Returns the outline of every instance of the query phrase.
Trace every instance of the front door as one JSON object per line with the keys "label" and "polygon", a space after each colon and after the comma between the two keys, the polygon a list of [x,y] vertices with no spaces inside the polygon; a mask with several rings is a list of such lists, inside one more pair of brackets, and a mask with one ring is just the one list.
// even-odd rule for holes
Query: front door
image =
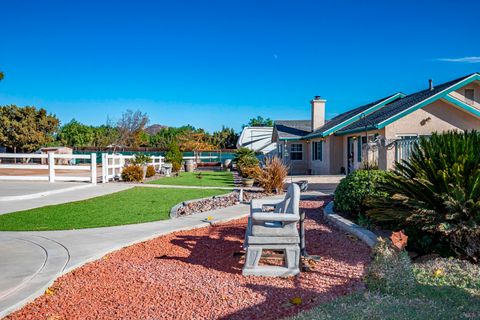
{"label": "front door", "polygon": [[347,174],[348,174],[354,171],[354,141],[353,137],[348,137],[347,140]]}

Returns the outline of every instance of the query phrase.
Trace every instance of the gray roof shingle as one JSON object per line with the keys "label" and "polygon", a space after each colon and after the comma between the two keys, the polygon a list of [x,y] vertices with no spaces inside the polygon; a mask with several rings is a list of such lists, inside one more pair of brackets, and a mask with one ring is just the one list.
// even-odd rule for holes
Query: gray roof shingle
{"label": "gray roof shingle", "polygon": [[306,135],[311,132],[311,120],[275,120],[274,126],[277,131],[278,135],[280,139],[298,139]]}
{"label": "gray roof shingle", "polygon": [[471,76],[469,75],[435,86],[433,90],[428,89],[417,92],[404,97],[386,105],[380,109],[368,115],[364,121],[364,119],[359,120],[343,128],[337,133],[353,130],[360,129],[365,127],[365,120],[366,122],[368,127],[375,126],[384,121],[427,99],[457,83]]}
{"label": "gray roof shingle", "polygon": [[348,111],[336,116],[327,122],[326,121],[325,125],[304,137],[305,138],[313,137],[318,136],[343,122],[348,120],[362,113],[368,109],[392,97],[397,94],[393,94],[378,100],[356,108]]}

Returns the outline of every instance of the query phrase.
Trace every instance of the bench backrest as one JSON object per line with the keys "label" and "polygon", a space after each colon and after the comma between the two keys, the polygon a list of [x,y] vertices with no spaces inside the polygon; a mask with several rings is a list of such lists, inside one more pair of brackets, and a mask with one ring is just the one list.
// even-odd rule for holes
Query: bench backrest
{"label": "bench backrest", "polygon": [[291,213],[299,216],[300,187],[296,184],[292,182],[287,189],[287,192],[283,201],[277,205],[277,209],[276,212],[281,213]]}

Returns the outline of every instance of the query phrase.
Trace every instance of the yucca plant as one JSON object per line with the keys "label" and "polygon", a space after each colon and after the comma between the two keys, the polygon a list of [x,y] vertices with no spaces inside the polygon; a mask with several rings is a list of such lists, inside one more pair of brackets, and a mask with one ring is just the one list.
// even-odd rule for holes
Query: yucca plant
{"label": "yucca plant", "polygon": [[419,142],[414,145],[410,158],[396,164],[394,171],[385,181],[380,183],[378,187],[387,193],[388,197],[376,197],[368,200],[367,204],[370,208],[367,212],[368,216],[379,222],[396,223],[398,228],[407,227],[419,229],[437,238],[446,241],[452,251],[462,258],[467,258],[474,261],[480,261],[480,134],[475,131],[461,133],[454,131],[441,134],[434,134],[428,138],[421,138]]}

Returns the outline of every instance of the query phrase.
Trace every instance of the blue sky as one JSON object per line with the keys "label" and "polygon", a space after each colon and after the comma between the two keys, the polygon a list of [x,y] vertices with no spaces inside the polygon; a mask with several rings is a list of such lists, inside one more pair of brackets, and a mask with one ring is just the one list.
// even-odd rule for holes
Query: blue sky
{"label": "blue sky", "polygon": [[35,105],[56,114],[64,124],[73,118],[85,123],[97,125],[105,122],[107,117],[114,121],[127,109],[139,109],[149,114],[152,123],[176,126],[188,123],[212,131],[224,125],[240,130],[240,126],[256,115],[278,119],[309,119],[309,101],[315,94],[327,98],[327,117],[398,91],[407,93],[426,88],[429,77],[438,83],[480,70],[480,39],[478,33],[478,16],[480,1],[360,1],[247,1],[55,1],[1,0],[2,24],[0,31],[0,69],[7,75],[0,85],[0,104]]}

